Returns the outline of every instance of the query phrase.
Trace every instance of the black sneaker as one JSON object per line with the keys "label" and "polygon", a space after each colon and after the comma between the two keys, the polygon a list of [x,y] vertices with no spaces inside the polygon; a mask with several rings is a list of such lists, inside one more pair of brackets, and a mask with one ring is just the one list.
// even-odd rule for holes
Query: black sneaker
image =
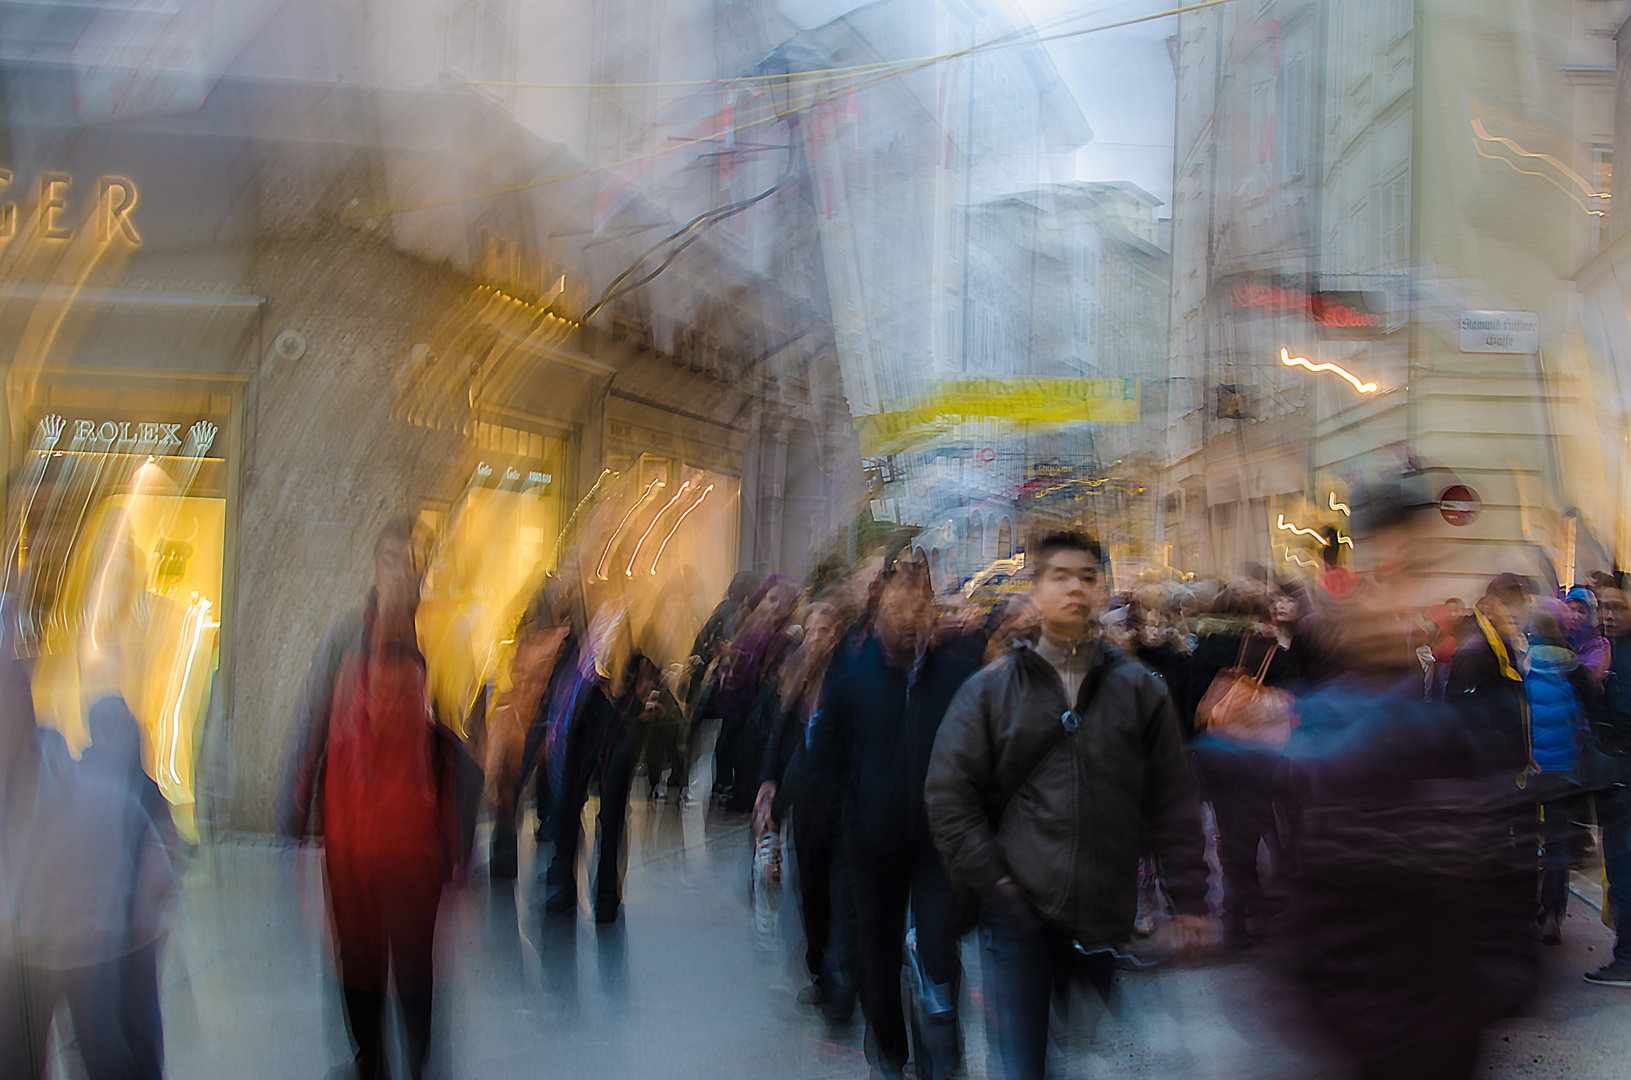
{"label": "black sneaker", "polygon": [[1626,988],[1631,988],[1631,962],[1617,960],[1602,968],[1588,973],[1583,978],[1589,983]]}

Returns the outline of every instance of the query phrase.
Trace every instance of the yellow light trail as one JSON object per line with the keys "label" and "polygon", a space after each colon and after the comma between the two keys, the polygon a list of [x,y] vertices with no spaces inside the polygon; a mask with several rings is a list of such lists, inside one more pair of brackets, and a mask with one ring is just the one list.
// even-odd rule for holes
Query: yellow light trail
{"label": "yellow light trail", "polygon": [[1376,382],[1363,382],[1343,367],[1330,363],[1314,364],[1304,357],[1292,357],[1284,347],[1280,351],[1282,363],[1288,366],[1301,366],[1312,372],[1332,372],[1349,382],[1359,393],[1373,393],[1379,388]]}
{"label": "yellow light trail", "polygon": [[577,505],[567,523],[562,528],[558,536],[552,557],[552,565],[558,565],[561,548],[565,538],[583,508],[599,490],[608,477],[615,475],[612,469],[604,468],[594,484]]}
{"label": "yellow light trail", "polygon": [[1288,545],[1283,545],[1284,554],[1286,559],[1304,567],[1313,566],[1317,564],[1312,560],[1304,559],[1293,551]]}
{"label": "yellow light trail", "polygon": [[[1492,135],[1484,129],[1484,121],[1473,116],[1473,134],[1487,142],[1496,142],[1521,157],[1535,158],[1536,162],[1544,162],[1570,179],[1575,186],[1593,199],[1607,199],[1608,191],[1597,191],[1578,173],[1547,153],[1537,153],[1533,150],[1527,150],[1504,135]],[[1538,176],[1554,183],[1553,178],[1542,173],[1532,173],[1526,170],[1518,170],[1526,176]],[[1589,214],[1602,214],[1602,210],[1594,210],[1586,206],[1579,207]],[[1505,162],[1505,158],[1496,157],[1497,162]],[[1483,157],[1492,157],[1485,152]]]}
{"label": "yellow light trail", "polygon": [[1339,535],[1337,537],[1339,545],[1344,545],[1353,548],[1353,543],[1350,537]]}
{"label": "yellow light trail", "polygon": [[679,517],[657,550],[650,573],[654,577],[657,573],[657,568],[668,543],[688,515],[700,505],[714,488],[715,484],[709,484],[700,495]]}
{"label": "yellow light trail", "polygon": [[152,474],[166,475],[157,465],[149,461],[136,471],[137,479],[127,502],[119,508],[117,522],[108,533],[112,539],[97,571],[96,582],[88,609],[90,643],[93,650],[101,650],[97,634],[97,623],[106,588],[109,571],[119,549],[118,542],[131,515],[131,511],[139,502],[145,485]]}
{"label": "yellow light trail", "polygon": [[1306,528],[1301,528],[1289,522],[1280,513],[1277,523],[1279,529],[1292,532],[1297,535],[1305,535],[1314,539],[1322,546],[1328,546],[1329,542],[1314,529]]}
{"label": "yellow light trail", "polygon": [[625,572],[625,577],[632,577],[633,568],[644,543],[660,519],[683,495],[692,485],[692,480],[686,480],[665,506],[661,509],[648,526],[635,548]]}
{"label": "yellow light trail", "polygon": [[1329,495],[1329,504],[1331,509],[1339,511],[1345,515],[1351,516],[1350,508],[1347,504],[1338,503],[1334,490]]}
{"label": "yellow light trail", "polygon": [[606,580],[605,568],[610,552],[627,524],[656,487],[665,486],[666,482],[660,478],[655,478],[647,487],[638,500],[634,503],[621,521],[609,540],[597,565],[596,572],[597,579]]}
{"label": "yellow light trail", "polygon": [[189,608],[184,624],[192,622],[191,640],[187,649],[181,656],[182,675],[171,718],[171,737],[167,761],[161,768],[168,772],[169,779],[178,787],[184,788],[185,784],[175,768],[179,757],[179,743],[182,719],[181,714],[195,658],[199,649],[205,629],[220,625],[208,618],[212,603],[206,598],[200,598],[197,602]]}

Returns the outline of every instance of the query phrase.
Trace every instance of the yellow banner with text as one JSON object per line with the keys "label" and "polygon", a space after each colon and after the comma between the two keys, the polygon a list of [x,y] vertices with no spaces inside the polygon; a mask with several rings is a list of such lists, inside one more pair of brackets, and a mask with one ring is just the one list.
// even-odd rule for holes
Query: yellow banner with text
{"label": "yellow banner with text", "polygon": [[1015,377],[994,378],[958,378],[942,380],[926,397],[905,400],[889,411],[854,418],[862,456],[871,457],[901,452],[946,430],[960,418],[995,418],[1024,424],[1131,423],[1140,418],[1140,387],[1138,379]]}

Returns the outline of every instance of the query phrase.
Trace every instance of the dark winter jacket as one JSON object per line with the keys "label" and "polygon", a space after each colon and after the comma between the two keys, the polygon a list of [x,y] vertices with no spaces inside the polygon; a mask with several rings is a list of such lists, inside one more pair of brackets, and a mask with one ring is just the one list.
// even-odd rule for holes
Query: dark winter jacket
{"label": "dark winter jacket", "polygon": [[1165,683],[1186,741],[1193,737],[1196,700],[1190,697],[1190,667],[1194,657],[1169,640],[1155,645],[1139,643],[1134,650],[1134,657]]}
{"label": "dark winter jacket", "polygon": [[1539,968],[1533,933],[1535,903],[1534,785],[1519,787],[1519,771],[1509,767],[1510,746],[1491,742],[1492,733],[1476,712],[1422,699],[1420,671],[1407,669],[1385,678],[1342,677],[1298,702],[1300,727],[1291,735],[1276,797],[1287,908],[1277,928],[1283,947],[1284,970],[1300,984],[1312,1015],[1365,1076],[1469,1076],[1472,1066],[1459,1070],[1441,1064],[1477,1043],[1482,1026],[1521,1007],[1535,986]]}
{"label": "dark winter jacket", "polygon": [[[930,768],[925,796],[935,840],[954,883],[984,896],[1005,876],[1011,876],[1037,910],[1086,946],[1117,942],[1130,936],[1136,914],[1139,858],[1152,853],[1179,913],[1205,914],[1207,874],[1198,802],[1173,707],[1161,680],[1102,641],[1075,705],[1080,727],[1058,740],[1033,769],[1037,751],[1070,708],[1060,677],[1034,649],[1026,645],[987,666],[964,686],[942,726]],[[1009,792],[1013,794],[995,821],[997,806]]]}
{"label": "dark winter jacket", "polygon": [[1623,783],[1631,778],[1631,635],[1610,639],[1611,655],[1597,709],[1587,709],[1593,728],[1595,746],[1607,759],[1598,761],[1608,773],[1602,779],[1607,783]]}
{"label": "dark winter jacket", "polygon": [[930,840],[923,799],[925,776],[943,717],[960,687],[974,672],[974,666],[954,655],[930,649],[910,673],[893,664],[874,634],[846,666],[829,674],[818,709],[810,722],[807,791],[829,823],[840,822],[856,851],[867,857],[905,856],[917,844]]}
{"label": "dark winter jacket", "polygon": [[[1445,702],[1461,709],[1469,721],[1481,728],[1489,741],[1488,746],[1509,769],[1525,768],[1529,761],[1529,740],[1527,730],[1527,704],[1523,684],[1517,670],[1518,662],[1505,642],[1492,641],[1487,631],[1473,634],[1457,651],[1452,661],[1445,692]],[[1506,651],[1504,657],[1497,652],[1497,643]]]}

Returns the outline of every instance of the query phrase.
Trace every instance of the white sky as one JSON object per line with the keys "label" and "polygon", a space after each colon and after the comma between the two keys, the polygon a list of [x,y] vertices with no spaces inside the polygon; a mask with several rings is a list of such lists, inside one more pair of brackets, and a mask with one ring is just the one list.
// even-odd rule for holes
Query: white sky
{"label": "white sky", "polygon": [[[1078,154],[1077,177],[1088,180],[1129,180],[1166,202],[1171,200],[1175,82],[1164,39],[1177,31],[1175,18],[1049,42],[1046,47],[1094,132],[1093,141]],[[1012,0],[1044,35],[1102,24],[1171,8],[1167,0]],[[778,0],[781,12],[800,26],[812,27],[824,24],[861,5],[854,0]]]}
{"label": "white sky", "polygon": [[[1078,153],[1077,178],[1091,180],[1129,180],[1166,202],[1170,201],[1172,181],[1175,80],[1164,39],[1176,32],[1176,18],[1047,42],[1053,60],[1094,132],[1093,140]],[[1175,5],[1158,0],[1107,2],[1101,0],[1015,0],[1044,36],[1165,10]],[[1157,212],[1163,217],[1170,212],[1165,206]]]}

